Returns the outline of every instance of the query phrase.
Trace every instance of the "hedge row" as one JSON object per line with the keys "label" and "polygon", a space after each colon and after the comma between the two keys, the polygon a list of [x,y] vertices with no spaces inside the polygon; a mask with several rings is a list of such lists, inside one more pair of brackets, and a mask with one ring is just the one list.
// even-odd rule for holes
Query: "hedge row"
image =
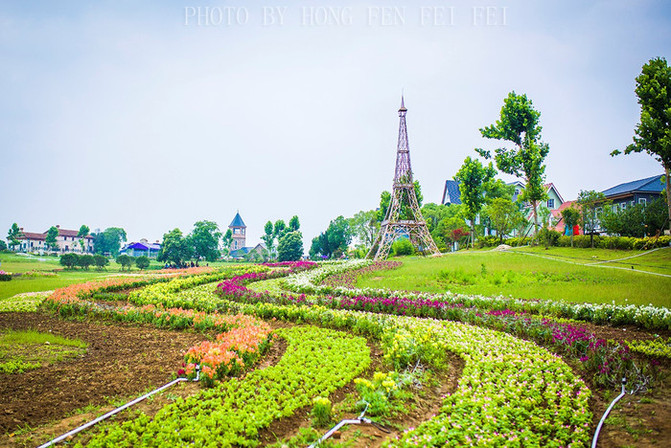
{"label": "hedge row", "polygon": [[[643,238],[608,236],[594,235],[594,247],[604,249],[633,250],[645,250],[671,246],[671,236],[649,237]],[[544,244],[548,242],[550,246],[571,247],[571,237],[562,235],[555,231],[545,231],[541,236],[541,240],[538,244]],[[479,239],[476,244],[479,248],[488,247],[497,247],[500,243],[498,237],[492,236],[486,236]],[[587,248],[591,247],[591,239],[589,235],[577,235],[573,237],[573,246],[579,248]],[[509,238],[504,240],[504,243],[514,247],[527,244],[532,240],[528,237],[526,238]]]}

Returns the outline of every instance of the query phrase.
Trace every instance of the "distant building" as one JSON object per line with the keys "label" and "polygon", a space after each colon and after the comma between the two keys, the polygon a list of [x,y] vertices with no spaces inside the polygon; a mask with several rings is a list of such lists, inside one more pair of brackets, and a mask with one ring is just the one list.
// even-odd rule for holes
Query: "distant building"
{"label": "distant building", "polygon": [[134,257],[146,256],[150,258],[156,258],[161,248],[161,244],[157,241],[154,243],[149,243],[148,240],[143,238],[138,242],[132,242],[127,244],[120,250],[120,254],[125,254]]}
{"label": "distant building", "polygon": [[459,184],[456,180],[446,180],[444,190],[442,202],[443,205],[449,205],[453,204],[457,205],[461,204]]}
{"label": "distant building", "polygon": [[[75,253],[93,253],[93,236],[87,236],[82,238],[77,236],[79,232],[75,230],[62,229],[57,224],[58,234],[56,241],[58,248],[55,252],[64,253],[72,252]],[[20,227],[21,235],[18,239],[20,242],[16,249],[19,252],[47,252],[45,241],[49,230],[43,233],[25,232]],[[83,249],[80,243],[80,239],[83,243]]]}
{"label": "distant building", "polygon": [[230,256],[231,257],[237,260],[241,260],[246,259],[246,260],[265,259],[265,246],[260,243],[253,247],[243,247],[239,249],[231,251]]}
{"label": "distant building", "polygon": [[244,248],[246,244],[246,226],[238,211],[228,228],[232,230],[232,238],[231,251],[235,251]]}
{"label": "distant building", "polygon": [[651,202],[661,197],[664,191],[664,184],[662,180],[663,174],[620,184],[603,191],[606,199],[612,202],[613,211],[623,210],[636,204],[646,205]]}

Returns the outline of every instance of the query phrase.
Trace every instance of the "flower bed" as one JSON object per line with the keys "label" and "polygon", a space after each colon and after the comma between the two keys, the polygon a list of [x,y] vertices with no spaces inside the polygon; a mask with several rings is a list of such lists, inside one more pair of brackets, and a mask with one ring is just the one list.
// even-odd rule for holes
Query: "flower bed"
{"label": "flower bed", "polygon": [[205,341],[188,349],[185,355],[186,368],[185,372],[189,378],[194,378],[196,365],[200,365],[202,371],[200,379],[207,386],[212,386],[216,380],[222,380],[229,376],[235,376],[252,367],[269,346],[271,341],[271,330],[269,325],[262,321],[254,320],[253,324],[241,326],[224,333],[217,335],[215,341]]}
{"label": "flower bed", "polygon": [[185,399],[180,399],[160,410],[152,421],[145,414],[119,425],[109,425],[91,439],[87,446],[92,447],[114,446],[131,447],[144,445],[159,446],[184,446],[192,444],[199,446],[258,446],[258,431],[268,426],[274,420],[292,415],[297,409],[311,404],[314,397],[327,395],[346,384],[370,365],[370,352],[365,339],[332,330],[304,326],[278,330],[278,336],[286,338],[288,345],[285,354],[276,366],[248,373],[243,379],[232,378],[219,386]]}
{"label": "flower bed", "polygon": [[[456,392],[447,398],[440,414],[391,445],[422,446],[444,443],[453,446],[467,445],[469,441],[489,441],[491,446],[504,446],[517,439],[519,445],[536,446],[585,446],[589,439],[589,429],[592,417],[588,404],[590,393],[584,384],[559,357],[536,345],[499,332],[453,322],[330,309],[317,305],[281,305],[270,303],[244,303],[222,299],[222,309],[264,317],[314,323],[335,328],[346,328],[381,339],[386,359],[398,368],[418,361],[439,367],[444,362],[447,350],[456,353],[466,361],[463,377]],[[452,429],[449,434],[439,434],[443,427]]]}
{"label": "flower bed", "polygon": [[443,308],[453,304],[485,310],[501,310],[508,309],[513,311],[572,319],[600,324],[615,325],[633,325],[641,328],[671,330],[671,309],[655,306],[575,303],[549,300],[527,300],[501,296],[495,297],[449,293],[439,294],[404,292],[383,289],[365,288],[360,289],[323,285],[319,284],[325,277],[351,269],[361,268],[361,263],[349,263],[327,266],[287,278],[284,283],[285,288],[298,293],[341,296],[346,297],[367,297],[376,299],[391,299],[397,301],[428,303],[432,308]]}

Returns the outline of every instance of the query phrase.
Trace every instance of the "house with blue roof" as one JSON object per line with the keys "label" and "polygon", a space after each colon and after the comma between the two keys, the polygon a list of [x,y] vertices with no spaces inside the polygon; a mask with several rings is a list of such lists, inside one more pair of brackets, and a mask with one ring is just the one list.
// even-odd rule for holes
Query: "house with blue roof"
{"label": "house with blue roof", "polygon": [[605,195],[606,199],[611,201],[614,211],[622,210],[634,205],[639,204],[646,205],[651,202],[662,197],[664,191],[663,174],[620,184],[607,189],[602,192]]}
{"label": "house with blue roof", "polygon": [[161,248],[161,244],[157,241],[154,243],[149,243],[147,239],[142,238],[139,242],[133,242],[129,243],[122,248],[119,253],[122,254],[128,255],[133,257],[146,256],[150,258],[156,258]]}

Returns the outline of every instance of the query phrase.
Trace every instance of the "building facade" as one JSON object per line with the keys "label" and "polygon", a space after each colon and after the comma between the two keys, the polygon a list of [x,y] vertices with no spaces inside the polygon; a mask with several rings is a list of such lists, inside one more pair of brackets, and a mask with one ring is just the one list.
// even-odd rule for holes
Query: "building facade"
{"label": "building facade", "polygon": [[[85,237],[78,237],[78,230],[61,229],[57,224],[58,234],[56,241],[57,249],[54,251],[60,253],[93,253],[93,237],[89,235]],[[49,252],[52,250],[47,250],[46,239],[48,230],[43,233],[25,232],[22,227],[20,229],[22,235],[18,237],[19,243],[15,250],[19,252],[35,252],[40,253]]]}

